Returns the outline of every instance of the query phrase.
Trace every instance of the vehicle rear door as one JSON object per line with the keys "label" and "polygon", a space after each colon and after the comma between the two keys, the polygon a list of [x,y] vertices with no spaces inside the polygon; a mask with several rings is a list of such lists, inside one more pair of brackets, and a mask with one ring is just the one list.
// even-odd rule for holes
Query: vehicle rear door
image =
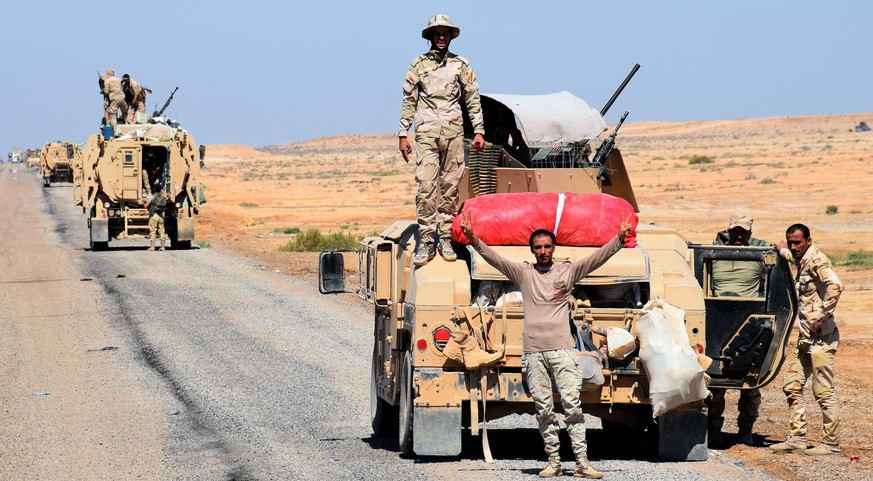
{"label": "vehicle rear door", "polygon": [[691,244],[695,276],[703,289],[706,312],[706,344],[704,353],[714,360],[707,372],[712,378],[711,387],[755,388],[763,386],[775,378],[785,358],[787,345],[796,313],[797,299],[790,267],[773,247],[710,245]]}

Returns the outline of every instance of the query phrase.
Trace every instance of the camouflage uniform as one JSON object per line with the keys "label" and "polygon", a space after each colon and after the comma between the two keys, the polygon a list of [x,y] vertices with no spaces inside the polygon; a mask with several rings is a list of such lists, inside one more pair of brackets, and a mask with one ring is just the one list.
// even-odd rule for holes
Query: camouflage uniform
{"label": "camouflage uniform", "polygon": [[126,118],[126,122],[131,123],[135,123],[137,113],[145,114],[146,102],[146,90],[133,79],[129,78],[128,88],[131,93],[132,98],[128,106],[128,112]]}
{"label": "camouflage uniform", "polygon": [[[830,260],[815,245],[811,244],[799,262],[794,259],[789,249],[783,248],[779,253],[797,265],[796,289],[799,297],[799,335],[795,351],[796,358],[790,366],[785,378],[783,387],[790,410],[789,432],[792,437],[805,437],[807,431],[806,410],[803,390],[806,383],[811,377],[813,394],[822,411],[823,421],[824,443],[836,447],[839,443],[839,431],[840,423],[838,403],[834,388],[834,360],[840,337],[833,314],[842,290],[842,284],[833,269]],[[813,335],[810,331],[811,324],[818,319],[823,320],[819,334]]]}
{"label": "camouflage uniform", "polygon": [[113,75],[104,77],[104,85],[102,91],[104,95],[104,109],[105,121],[107,125],[117,126],[117,114],[120,107],[125,119],[127,115],[127,106],[122,88],[120,79]]}
{"label": "camouflage uniform", "polygon": [[449,236],[452,222],[459,204],[459,185],[464,173],[462,99],[468,112],[475,134],[484,134],[484,125],[480,102],[479,89],[475,74],[467,60],[450,52],[444,54],[435,49],[416,58],[409,67],[403,85],[403,97],[398,136],[405,137],[414,120],[416,140],[416,162],[415,179],[419,186],[416,198],[416,212],[418,220],[420,237],[424,242],[432,242],[438,225],[441,236]]}
{"label": "camouflage uniform", "polygon": [[559,436],[560,427],[554,410],[553,381],[560,395],[564,413],[564,420],[574,454],[578,462],[587,464],[587,449],[585,421],[580,398],[583,381],[583,373],[577,363],[572,349],[564,349],[525,353],[526,379],[536,410],[539,431],[544,441],[545,451],[550,459],[559,458],[560,443]]}
{"label": "camouflage uniform", "polygon": [[160,240],[162,251],[167,238],[165,231],[165,222],[164,218],[169,198],[158,193],[148,198],[150,199],[148,208],[149,212],[149,222],[150,240],[151,250],[155,245],[156,233]]}
{"label": "camouflage uniform", "polygon": [[[762,401],[760,389],[741,389],[737,405],[738,411],[737,423],[742,437],[743,432],[748,432],[747,442],[751,437],[752,428],[759,414],[759,408]],[[726,389],[710,388],[712,396],[707,399],[709,428],[711,441],[719,436],[724,423],[725,399]],[[746,269],[746,274],[751,274],[756,277],[749,277],[745,283],[738,283],[736,278],[724,279],[723,287],[734,286],[727,289],[742,296],[755,297],[762,287],[760,281],[764,272],[762,264],[760,272],[757,268]],[[716,245],[727,245],[730,237],[728,231],[720,231],[712,244]],[[728,268],[731,261],[715,261],[713,265],[713,282],[719,270],[718,266]],[[762,240],[751,237],[747,240],[749,246],[770,246],[771,244]],[[723,273],[729,277],[734,273],[727,270]],[[747,261],[743,264],[752,264]]]}

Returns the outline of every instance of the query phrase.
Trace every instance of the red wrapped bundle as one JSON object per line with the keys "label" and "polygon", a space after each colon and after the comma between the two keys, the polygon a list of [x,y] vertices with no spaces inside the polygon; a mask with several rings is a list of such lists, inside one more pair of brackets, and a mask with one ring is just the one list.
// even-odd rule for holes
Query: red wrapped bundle
{"label": "red wrapped bundle", "polygon": [[[557,245],[574,246],[601,246],[609,242],[618,233],[623,217],[630,215],[631,231],[625,241],[625,247],[635,247],[636,228],[639,219],[633,208],[626,200],[606,194],[510,193],[485,195],[466,200],[461,211],[472,221],[476,236],[489,245],[528,245],[530,234],[537,229],[546,229],[556,233]],[[451,236],[454,241],[464,244],[469,244],[460,227],[461,214],[454,219]]]}

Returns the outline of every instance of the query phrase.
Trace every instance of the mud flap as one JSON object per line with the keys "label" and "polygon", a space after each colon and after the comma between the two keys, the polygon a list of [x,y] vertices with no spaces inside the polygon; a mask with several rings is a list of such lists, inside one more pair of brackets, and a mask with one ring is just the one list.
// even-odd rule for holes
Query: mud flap
{"label": "mud flap", "polygon": [[109,242],[108,219],[102,219],[92,218],[89,219],[90,237],[91,242]]}
{"label": "mud flap", "polygon": [[176,236],[176,240],[181,241],[194,241],[194,219],[189,217],[185,218],[178,218],[176,221],[177,229]]}
{"label": "mud flap", "polygon": [[417,455],[426,456],[458,456],[461,452],[462,430],[461,420],[462,412],[460,407],[414,407],[413,422],[415,429],[415,435],[413,439],[413,450]]}
{"label": "mud flap", "polygon": [[658,420],[659,446],[659,458],[663,461],[703,461],[707,459],[707,411],[702,401],[679,406],[661,415]]}

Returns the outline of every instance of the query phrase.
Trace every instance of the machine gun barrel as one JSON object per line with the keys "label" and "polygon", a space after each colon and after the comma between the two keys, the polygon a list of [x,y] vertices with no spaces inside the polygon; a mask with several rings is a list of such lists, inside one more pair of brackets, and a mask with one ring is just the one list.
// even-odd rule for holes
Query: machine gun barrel
{"label": "machine gun barrel", "polygon": [[609,109],[638,70],[640,68],[640,64],[637,63],[618,88],[606,104],[600,111],[601,116],[606,116],[605,115]]}
{"label": "machine gun barrel", "polygon": [[619,129],[622,125],[630,111],[625,111],[612,133],[603,142],[598,149],[591,163],[592,166],[600,168],[602,173],[604,164],[606,161],[614,146],[616,136]]}
{"label": "machine gun barrel", "polygon": [[163,106],[159,111],[155,111],[152,116],[153,117],[158,117],[162,116],[165,110],[166,110],[173,99],[174,95],[179,88],[180,87],[176,87],[169,97],[165,104]]}

